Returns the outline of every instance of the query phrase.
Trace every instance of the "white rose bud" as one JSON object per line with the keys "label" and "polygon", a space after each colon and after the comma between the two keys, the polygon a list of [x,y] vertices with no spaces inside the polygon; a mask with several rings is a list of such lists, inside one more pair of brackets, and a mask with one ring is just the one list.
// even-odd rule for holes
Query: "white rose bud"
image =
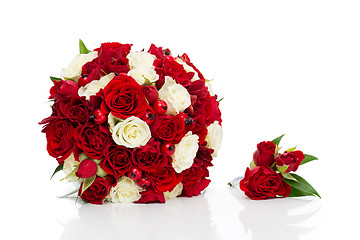
{"label": "white rose bud", "polygon": [[69,174],[73,172],[75,168],[79,165],[79,162],[75,160],[74,154],[72,152],[71,154],[68,158],[64,160],[63,168],[64,174],[65,172],[66,178],[64,178],[70,182],[82,182],[81,181],[81,180],[79,181],[79,179],[75,174],[69,175]]}
{"label": "white rose bud", "polygon": [[135,79],[135,80],[138,84],[142,85],[147,82],[151,82],[149,83],[156,82],[159,78],[159,77],[155,70],[151,68],[139,67],[135,68],[134,68],[128,72],[128,75]]}
{"label": "white rose bud", "polygon": [[94,80],[84,86],[79,88],[78,92],[79,96],[85,96],[87,100],[90,100],[90,96],[96,95],[100,90],[101,89],[105,88],[106,85],[112,80],[115,75],[114,73],[110,73],[110,74],[104,76],[99,80]]}
{"label": "white rose bud", "polygon": [[80,54],[76,55],[74,59],[70,62],[68,67],[61,70],[61,76],[64,78],[66,78],[78,80],[79,76],[80,77],[83,65],[84,65],[88,62],[92,61],[94,59],[98,56],[98,53],[96,51],[85,54]]}
{"label": "white rose bud", "polygon": [[190,95],[186,88],[181,85],[176,83],[171,77],[166,76],[165,79],[165,83],[159,91],[159,97],[167,103],[168,107],[166,114],[171,115],[177,115],[178,113],[183,111],[191,105],[191,100]]}
{"label": "white rose bud", "polygon": [[181,139],[180,143],[176,144],[175,145],[175,152],[171,156],[173,160],[172,165],[176,172],[179,173],[191,167],[194,161],[194,159],[199,148],[198,143],[199,138],[198,135],[192,135],[192,132],[190,131]]}
{"label": "white rose bud", "polygon": [[211,96],[215,96],[215,94],[212,87],[211,82],[213,80],[206,80],[205,83],[206,88],[207,87],[209,92]]}
{"label": "white rose bud", "polygon": [[151,133],[149,127],[145,122],[140,119],[133,116],[128,118],[124,121],[117,123],[113,129],[112,137],[116,144],[124,146],[130,148],[134,148],[146,145],[151,137]]}
{"label": "white rose bud", "polygon": [[127,55],[127,60],[128,58],[129,62],[130,69],[137,68],[149,68],[154,69],[153,63],[156,58],[155,56],[149,53],[145,52],[138,52],[132,51]]}
{"label": "white rose bud", "polygon": [[120,203],[132,203],[139,200],[141,197],[140,191],[143,189],[137,185],[134,181],[127,177],[121,177],[118,181],[117,185],[111,188],[109,193],[107,197],[111,202]]}
{"label": "white rose bud", "polygon": [[164,195],[165,199],[172,199],[177,197],[177,196],[181,195],[183,188],[183,184],[181,183],[179,183],[171,192],[167,191],[168,192],[164,192]]}
{"label": "white rose bud", "polygon": [[208,132],[206,137],[205,140],[207,143],[206,147],[210,148],[214,150],[214,152],[211,156],[216,157],[219,149],[220,149],[222,141],[223,131],[222,132],[222,127],[220,126],[218,121],[216,121],[209,126],[208,127]]}

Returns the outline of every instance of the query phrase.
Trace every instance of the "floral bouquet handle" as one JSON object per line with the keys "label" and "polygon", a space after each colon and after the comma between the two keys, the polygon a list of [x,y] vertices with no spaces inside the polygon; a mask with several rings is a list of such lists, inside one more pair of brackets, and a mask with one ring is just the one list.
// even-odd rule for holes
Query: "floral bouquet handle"
{"label": "floral bouquet handle", "polygon": [[316,196],[320,198],[320,196],[316,190],[302,177],[294,173],[298,168],[299,166],[318,159],[311,155],[305,154],[301,151],[296,149],[296,147],[290,148],[282,153],[279,153],[280,149],[279,144],[284,135],[281,136],[271,141],[264,141],[257,144],[257,149],[253,155],[253,160],[250,165],[246,170],[244,177],[239,177],[234,179],[228,183],[231,186],[240,186],[240,188],[250,199],[259,200],[281,197],[284,197]]}

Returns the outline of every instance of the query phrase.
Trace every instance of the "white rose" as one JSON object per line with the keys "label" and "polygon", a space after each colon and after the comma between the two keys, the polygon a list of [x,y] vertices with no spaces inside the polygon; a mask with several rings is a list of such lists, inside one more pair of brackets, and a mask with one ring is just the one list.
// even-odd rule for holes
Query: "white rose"
{"label": "white rose", "polygon": [[113,132],[113,130],[116,124],[122,121],[123,121],[123,120],[116,117],[111,113],[109,113],[108,118],[109,129],[112,134]]}
{"label": "white rose", "polygon": [[68,67],[61,70],[61,76],[65,78],[75,79],[77,80],[81,74],[82,68],[82,66],[91,61],[98,56],[98,53],[96,51],[85,54],[80,54],[76,55],[74,59],[69,63]]}
{"label": "white rose", "polygon": [[135,67],[137,68],[134,68],[128,72],[128,75],[135,79],[138,84],[143,85],[146,81],[146,80],[152,83],[152,82],[156,82],[159,78],[159,77],[155,70],[151,68],[139,67]]}
{"label": "white rose", "polygon": [[171,77],[166,76],[165,79],[165,83],[159,91],[159,97],[167,103],[168,107],[166,114],[171,115],[177,115],[178,113],[183,111],[191,105],[191,102],[190,95],[186,88],[181,85],[176,83]]}
{"label": "white rose", "polygon": [[100,89],[105,88],[106,85],[112,80],[115,75],[114,73],[110,73],[110,74],[104,76],[99,80],[94,80],[84,86],[79,88],[78,92],[79,96],[85,96],[88,101],[90,98],[90,96],[96,95],[99,91]]}
{"label": "white rose", "polygon": [[181,195],[183,188],[183,184],[181,183],[179,183],[171,192],[167,191],[168,192],[164,192],[164,195],[165,199],[172,199],[177,197],[177,196]]}
{"label": "white rose", "polygon": [[194,74],[193,79],[192,77],[191,81],[195,81],[200,79],[197,72],[190,66],[179,58],[176,58],[176,60],[174,60],[183,66],[185,71],[188,72],[193,72]]}
{"label": "white rose", "polygon": [[198,135],[192,135],[192,132],[190,131],[181,139],[180,143],[176,144],[175,145],[175,151],[172,156],[173,161],[172,164],[173,167],[177,173],[181,173],[182,171],[187,169],[191,167],[194,161],[194,159],[199,148],[198,143],[199,138]]}
{"label": "white rose", "polygon": [[121,177],[118,181],[117,185],[111,188],[109,193],[107,197],[111,202],[120,203],[131,203],[139,200],[141,197],[140,191],[143,189],[137,185],[134,181],[127,177]]}
{"label": "white rose", "polygon": [[74,170],[79,164],[79,162],[75,160],[74,154],[72,152],[71,154],[68,158],[64,160],[63,169],[64,172],[66,176],[66,180],[70,181],[71,182],[79,182],[79,178],[74,174],[71,174]]}
{"label": "white rose", "polygon": [[205,140],[207,143],[206,147],[210,148],[214,150],[214,152],[211,156],[216,157],[219,149],[220,149],[222,141],[223,131],[222,132],[222,127],[220,126],[218,121],[216,121],[209,126],[208,127],[208,132],[206,137]]}
{"label": "white rose", "polygon": [[116,144],[124,146],[130,148],[134,148],[146,145],[151,137],[151,133],[149,127],[145,122],[140,119],[133,116],[128,118],[124,121],[117,123],[113,129],[112,137]]}
{"label": "white rose", "polygon": [[137,68],[150,68],[154,69],[153,63],[156,58],[155,56],[149,53],[145,52],[138,52],[132,51],[127,55],[127,60],[128,58],[129,62],[130,69]]}
{"label": "white rose", "polygon": [[205,83],[206,88],[207,87],[209,92],[211,96],[215,96],[215,94],[212,87],[211,82],[213,80],[206,80]]}

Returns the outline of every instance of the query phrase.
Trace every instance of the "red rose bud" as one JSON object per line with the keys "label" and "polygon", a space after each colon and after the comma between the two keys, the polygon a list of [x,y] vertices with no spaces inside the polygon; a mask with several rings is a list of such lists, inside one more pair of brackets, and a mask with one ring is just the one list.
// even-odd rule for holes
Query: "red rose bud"
{"label": "red rose bud", "polygon": [[97,172],[97,166],[95,162],[90,159],[86,159],[82,161],[81,161],[79,165],[78,171],[76,172],[76,176],[80,178],[89,178],[95,176]]}
{"label": "red rose bud", "polygon": [[301,163],[305,157],[302,151],[296,150],[298,151],[284,152],[285,153],[279,155],[275,160],[278,171],[282,173],[288,173],[292,171],[295,172],[298,168]]}
{"label": "red rose bud", "polygon": [[149,85],[147,85],[142,87],[143,89],[143,91],[147,100],[149,104],[150,105],[152,105],[157,99],[158,101],[159,95],[159,94],[155,86]]}
{"label": "red rose bud", "polygon": [[257,146],[257,150],[254,152],[253,157],[254,163],[258,166],[268,166],[270,167],[274,162],[274,156],[276,148],[276,146],[273,142],[269,141],[265,142],[266,141],[258,143]]}
{"label": "red rose bud", "polygon": [[58,81],[53,81],[54,85],[50,90],[50,95],[49,99],[57,99],[65,97],[76,96],[78,95],[79,86],[78,85],[76,82],[69,80],[62,80]]}

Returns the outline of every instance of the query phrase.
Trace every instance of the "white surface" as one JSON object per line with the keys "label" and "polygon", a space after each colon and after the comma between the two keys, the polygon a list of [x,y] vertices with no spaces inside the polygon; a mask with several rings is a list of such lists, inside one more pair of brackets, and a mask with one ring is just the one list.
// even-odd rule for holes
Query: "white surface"
{"label": "white surface", "polygon": [[[1,170],[0,178],[1,190],[0,206],[1,218],[6,220],[1,226],[1,234],[9,239],[97,239],[111,235],[116,238],[149,239],[324,239],[332,238],[354,239],[358,236],[359,196],[359,158],[360,48],[360,3],[356,1],[179,1],[95,1],[35,1],[5,1],[0,4],[1,36],[0,40],[1,122],[0,128]],[[224,137],[223,146],[210,172],[212,183],[204,195],[190,199],[176,199],[164,205],[75,205],[72,199],[55,199],[72,186],[59,181],[60,175],[49,182],[49,178],[57,163],[47,155],[45,135],[40,133],[39,121],[51,113],[47,99],[51,83],[49,75],[58,76],[61,68],[66,67],[78,50],[78,38],[82,38],[89,48],[98,47],[101,42],[110,41],[134,44],[134,49],[148,48],[152,42],[170,48],[174,54],[187,53],[206,78],[214,79],[213,88],[220,97],[225,97],[221,104],[223,115]],[[312,184],[322,196],[321,200],[313,198],[260,201],[249,201],[239,190],[227,188],[226,183],[233,178],[243,174],[259,141],[272,139],[286,132],[281,145],[285,148],[296,145],[306,153],[317,156],[320,160],[301,167],[298,172]]]}

